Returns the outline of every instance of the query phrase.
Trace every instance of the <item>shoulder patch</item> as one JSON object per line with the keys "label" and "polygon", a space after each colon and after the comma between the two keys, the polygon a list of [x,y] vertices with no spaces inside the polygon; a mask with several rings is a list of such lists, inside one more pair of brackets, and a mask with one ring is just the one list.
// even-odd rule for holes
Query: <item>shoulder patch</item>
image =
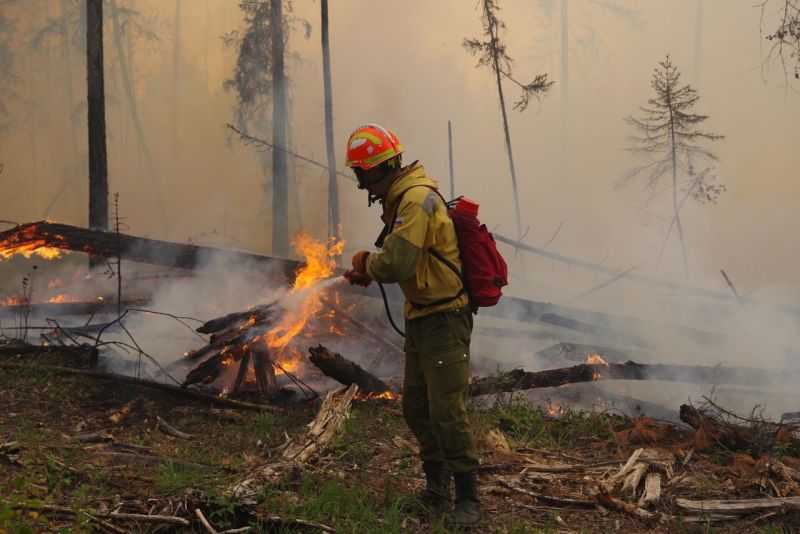
{"label": "shoulder patch", "polygon": [[436,206],[438,200],[440,200],[438,194],[434,191],[430,190],[423,201],[421,205],[423,209],[430,218]]}
{"label": "shoulder patch", "polygon": [[401,227],[403,224],[404,223],[403,218],[399,217],[394,220],[393,226],[395,229]]}

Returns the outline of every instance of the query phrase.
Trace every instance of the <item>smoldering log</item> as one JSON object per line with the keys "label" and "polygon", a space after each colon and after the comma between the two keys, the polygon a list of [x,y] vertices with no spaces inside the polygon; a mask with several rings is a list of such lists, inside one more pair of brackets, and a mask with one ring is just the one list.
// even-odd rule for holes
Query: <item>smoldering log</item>
{"label": "smoldering log", "polygon": [[267,322],[271,322],[274,318],[275,312],[274,304],[268,304],[253,307],[249,310],[241,312],[235,312],[207,321],[203,325],[196,329],[198,333],[211,334],[252,321],[252,324]]}
{"label": "smoldering log", "polygon": [[357,364],[329,350],[320,344],[319,346],[309,348],[310,360],[326,375],[347,386],[357,384],[361,393],[366,396],[373,395],[379,395],[390,391],[389,386],[379,379],[366,371]]}
{"label": "smoldering log", "polygon": [[[50,317],[77,315],[88,315],[106,313],[117,313],[118,307],[115,297],[109,297],[102,300],[97,300],[77,302],[49,302],[25,304],[16,304],[0,305],[0,318],[6,318],[17,317],[21,311],[30,311],[31,315],[40,315]],[[131,307],[147,305],[150,299],[146,297],[133,297],[123,299],[122,305]]]}
{"label": "smoldering log", "polygon": [[233,261],[238,263],[247,262],[272,263],[282,266],[287,279],[293,278],[299,262],[243,252],[186,244],[175,243],[101,230],[92,230],[69,225],[44,221],[39,221],[20,225],[0,233],[0,250],[10,250],[34,243],[41,243],[41,246],[86,253],[105,258],[115,258],[119,256],[127,260],[170,267],[192,269],[196,267],[206,258],[213,254],[215,258]]}
{"label": "smoldering log", "polygon": [[547,387],[555,387],[571,383],[618,379],[679,381],[696,384],[719,384],[766,387],[779,386],[793,386],[800,382],[800,371],[770,370],[740,367],[700,366],[657,364],[643,364],[630,361],[623,364],[582,364],[571,367],[533,372],[516,369],[495,377],[476,378],[470,385],[471,396]]}
{"label": "smoldering log", "polygon": [[202,362],[189,372],[180,387],[185,387],[193,384],[200,383],[209,384],[218,378],[226,368],[236,362],[241,360],[245,353],[242,347],[232,346],[220,351]]}
{"label": "smoldering log", "polygon": [[561,342],[537,352],[538,355],[553,362],[563,360],[582,362],[586,362],[590,356],[600,356],[606,363],[621,363],[630,360],[630,356],[626,352],[612,348],[594,345]]}

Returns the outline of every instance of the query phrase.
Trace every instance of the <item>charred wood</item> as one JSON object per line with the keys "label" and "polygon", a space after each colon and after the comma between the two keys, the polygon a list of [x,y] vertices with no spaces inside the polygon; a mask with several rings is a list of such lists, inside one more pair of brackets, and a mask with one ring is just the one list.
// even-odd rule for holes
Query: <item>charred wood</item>
{"label": "charred wood", "polygon": [[[50,317],[76,315],[88,315],[106,313],[116,314],[118,309],[116,299],[110,297],[106,299],[81,302],[52,302],[25,304],[0,305],[0,317],[17,317],[22,309],[30,310],[31,315],[41,315]],[[149,297],[133,297],[122,300],[122,306],[139,306],[149,303]]]}
{"label": "charred wood", "polygon": [[310,360],[326,375],[347,386],[357,384],[363,396],[378,395],[390,391],[389,386],[379,379],[366,371],[358,365],[340,355],[329,350],[320,344],[318,347],[309,347]]}
{"label": "charred wood", "polygon": [[189,269],[195,268],[211,255],[215,257],[240,262],[268,262],[283,266],[287,280],[292,279],[295,270],[300,266],[298,262],[242,252],[187,244],[181,244],[100,230],[91,230],[70,225],[41,221],[21,225],[0,233],[0,249],[7,250],[22,245],[41,242],[42,246],[87,253],[97,257],[112,258],[120,256],[125,260],[151,264]]}
{"label": "charred wood", "polygon": [[252,320],[253,324],[273,321],[275,312],[273,303],[254,307],[249,310],[242,312],[234,312],[221,317],[209,320],[196,330],[200,333],[211,334],[237,326],[243,325]]}
{"label": "charred wood", "polygon": [[471,396],[546,387],[555,387],[570,383],[617,379],[679,381],[697,384],[725,384],[770,387],[778,385],[789,386],[800,382],[800,374],[796,371],[782,371],[737,367],[675,365],[659,364],[640,364],[629,361],[623,364],[582,364],[565,368],[533,372],[516,369],[495,377],[476,378],[471,384]]}

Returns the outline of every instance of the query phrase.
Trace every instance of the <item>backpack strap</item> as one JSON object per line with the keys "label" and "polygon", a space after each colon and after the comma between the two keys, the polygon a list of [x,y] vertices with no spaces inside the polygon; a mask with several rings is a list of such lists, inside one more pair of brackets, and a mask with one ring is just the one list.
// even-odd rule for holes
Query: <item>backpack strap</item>
{"label": "backpack strap", "polygon": [[[455,296],[443,298],[433,302],[425,304],[421,304],[410,301],[409,302],[414,309],[424,309],[437,306],[451,302],[457,299],[468,292],[467,286],[462,272],[450,261],[445,258],[441,253],[431,247],[427,250],[432,256],[438,260],[455,273],[461,283],[462,287]],[[392,232],[402,199],[409,190],[416,187],[425,187],[436,193],[442,200],[446,210],[449,204],[436,187],[425,184],[420,184],[408,187],[399,194],[396,208],[390,221],[382,230],[375,243],[376,247],[381,248],[386,238]],[[470,297],[470,306],[472,307],[472,300]]]}

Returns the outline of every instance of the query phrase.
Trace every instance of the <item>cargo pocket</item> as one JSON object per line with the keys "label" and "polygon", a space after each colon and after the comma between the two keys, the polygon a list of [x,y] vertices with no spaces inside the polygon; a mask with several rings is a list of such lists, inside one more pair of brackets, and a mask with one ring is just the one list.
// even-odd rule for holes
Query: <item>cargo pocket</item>
{"label": "cargo pocket", "polygon": [[458,363],[465,362],[469,362],[469,356],[467,352],[458,352],[456,353],[451,353],[445,356],[438,357],[434,362],[435,367],[440,368],[444,368]]}

